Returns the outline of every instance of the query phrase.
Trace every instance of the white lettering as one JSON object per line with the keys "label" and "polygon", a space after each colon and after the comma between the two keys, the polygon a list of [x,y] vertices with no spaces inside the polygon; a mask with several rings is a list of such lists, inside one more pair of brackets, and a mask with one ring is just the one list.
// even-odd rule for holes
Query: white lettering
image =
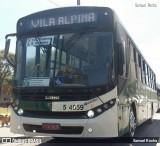
{"label": "white lettering", "polygon": [[82,14],[82,15],[81,19],[82,17],[81,21],[83,22],[87,22],[88,15],[86,14]]}
{"label": "white lettering", "polygon": [[96,21],[97,17],[96,19],[96,14],[94,13],[88,13],[86,14],[81,14],[66,16],[54,17],[50,18],[46,18],[34,20],[31,20],[30,27],[31,28],[45,27],[49,26],[62,25],[68,24],[83,23],[92,22]]}
{"label": "white lettering", "polygon": [[45,19],[42,19],[43,24],[41,25],[44,27],[48,26],[49,22],[48,24]]}
{"label": "white lettering", "polygon": [[35,28],[37,28],[39,24],[39,20],[34,20],[36,21],[32,20],[31,21],[31,25]]}
{"label": "white lettering", "polygon": [[133,139],[133,142],[136,143],[144,143],[145,141],[145,139],[139,139],[141,138],[137,139]]}
{"label": "white lettering", "polygon": [[77,23],[81,23],[81,15],[76,15],[78,16],[77,19]]}
{"label": "white lettering", "polygon": [[71,23],[72,25],[75,21],[76,23],[77,16],[76,15],[72,15],[71,18]]}
{"label": "white lettering", "polygon": [[58,25],[63,25],[64,23],[64,17],[59,17],[58,20]]}
{"label": "white lettering", "polygon": [[43,19],[40,19],[40,27],[43,27]]}
{"label": "white lettering", "polygon": [[55,18],[50,18],[49,21],[49,26],[54,26],[55,24]]}
{"label": "white lettering", "polygon": [[66,24],[70,24],[71,21],[69,21],[67,16],[64,17],[65,23]]}
{"label": "white lettering", "polygon": [[88,18],[89,22],[94,22],[95,20],[95,14],[94,13],[90,13]]}

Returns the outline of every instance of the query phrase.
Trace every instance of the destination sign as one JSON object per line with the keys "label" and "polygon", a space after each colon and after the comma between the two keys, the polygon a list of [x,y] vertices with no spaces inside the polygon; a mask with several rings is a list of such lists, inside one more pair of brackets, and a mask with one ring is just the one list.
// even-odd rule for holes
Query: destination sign
{"label": "destination sign", "polygon": [[70,15],[58,16],[48,17],[44,18],[34,19],[29,21],[29,27],[32,28],[46,27],[51,26],[65,25],[70,24],[84,23],[88,23],[97,21],[97,15],[93,12],[89,12],[91,13],[77,14]]}
{"label": "destination sign", "polygon": [[53,44],[54,38],[54,36],[46,36],[42,37],[38,37],[38,39],[36,38],[28,38],[27,41],[26,46],[28,47],[29,46],[33,46],[46,45]]}

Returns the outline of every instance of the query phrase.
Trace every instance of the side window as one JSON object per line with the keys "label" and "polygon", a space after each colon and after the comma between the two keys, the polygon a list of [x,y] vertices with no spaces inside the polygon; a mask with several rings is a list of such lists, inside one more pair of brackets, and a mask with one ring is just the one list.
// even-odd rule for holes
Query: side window
{"label": "side window", "polygon": [[156,89],[156,77],[154,73],[154,80],[153,78],[154,85],[154,89]]}
{"label": "side window", "polygon": [[124,38],[121,37],[123,49],[122,49],[124,57],[124,66],[123,64],[124,76],[128,75],[127,74],[127,70],[126,57],[127,56],[126,49],[127,45]]}
{"label": "side window", "polygon": [[125,77],[126,77],[128,73],[127,72],[127,64],[128,62],[127,63],[128,56],[128,52],[127,54],[128,50],[127,51],[128,47],[127,49],[128,45],[127,42],[128,44],[128,42],[126,38],[125,32],[119,23],[117,23],[117,41],[118,47],[117,45],[118,49],[118,67],[119,75]]}
{"label": "side window", "polygon": [[151,78],[150,76],[151,82],[151,88],[153,88],[153,72],[151,70]]}
{"label": "side window", "polygon": [[148,68],[148,84],[150,88],[151,86],[151,71],[149,67]]}
{"label": "side window", "polygon": [[142,80],[145,85],[146,83],[145,70],[145,62],[146,61],[142,60],[142,79],[144,80]]}
{"label": "side window", "polygon": [[136,56],[136,51],[134,47],[133,47],[131,43],[130,42],[130,47],[131,61],[131,74],[134,79],[137,79],[137,69]]}
{"label": "side window", "polygon": [[146,81],[146,85],[149,85],[148,80],[148,66],[149,65],[145,64],[145,73]]}

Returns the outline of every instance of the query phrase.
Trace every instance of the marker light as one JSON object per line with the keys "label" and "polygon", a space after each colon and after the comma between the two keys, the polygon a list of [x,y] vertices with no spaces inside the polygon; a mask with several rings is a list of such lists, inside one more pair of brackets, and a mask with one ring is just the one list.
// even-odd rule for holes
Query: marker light
{"label": "marker light", "polygon": [[111,105],[115,103],[113,101],[112,99],[109,103],[110,103]]}
{"label": "marker light", "polygon": [[103,107],[106,109],[108,109],[109,108],[109,104],[107,103],[105,103]]}
{"label": "marker light", "polygon": [[16,105],[14,108],[15,111],[19,109],[18,108]]}
{"label": "marker light", "polygon": [[102,104],[94,108],[93,108],[87,112],[86,111],[87,115],[85,118],[89,118],[87,117],[92,118],[94,118],[98,116],[107,110],[108,110],[113,107],[116,103],[116,98],[114,98],[110,100],[105,103]]}
{"label": "marker light", "polygon": [[16,106],[17,105],[19,105],[19,100],[17,98],[15,101]]}
{"label": "marker light", "polygon": [[20,115],[24,114],[23,113],[23,109],[20,109],[16,112]]}
{"label": "marker light", "polygon": [[93,110],[89,110],[87,113],[87,116],[90,118],[94,117],[94,111]]}
{"label": "marker light", "polygon": [[102,108],[97,108],[97,112],[100,113],[102,112]]}
{"label": "marker light", "polygon": [[91,133],[93,132],[93,129],[92,128],[88,128],[88,132]]}

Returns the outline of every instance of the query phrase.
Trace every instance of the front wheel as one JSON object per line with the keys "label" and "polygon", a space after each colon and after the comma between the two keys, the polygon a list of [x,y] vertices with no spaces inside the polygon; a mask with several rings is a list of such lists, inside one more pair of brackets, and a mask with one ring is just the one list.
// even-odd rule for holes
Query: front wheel
{"label": "front wheel", "polygon": [[130,108],[129,121],[129,135],[130,137],[134,137],[135,132],[136,128],[136,118],[134,113],[132,107]]}

